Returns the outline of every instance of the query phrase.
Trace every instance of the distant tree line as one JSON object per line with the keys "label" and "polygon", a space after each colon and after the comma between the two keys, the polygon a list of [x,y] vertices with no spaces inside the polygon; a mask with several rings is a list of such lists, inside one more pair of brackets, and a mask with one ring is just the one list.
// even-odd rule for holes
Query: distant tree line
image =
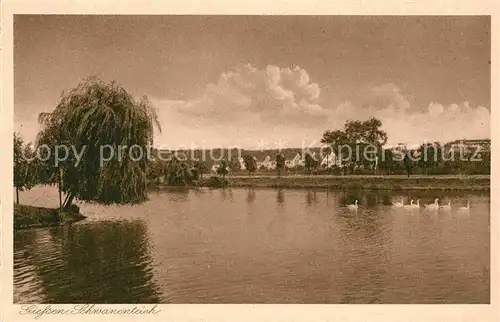
{"label": "distant tree line", "polygon": [[30,160],[34,153],[31,145],[25,143],[20,135],[14,132],[13,141],[13,181],[16,193],[16,203],[19,204],[19,191],[22,191],[26,189],[30,189],[40,182],[40,178],[39,167],[34,164],[35,160],[30,161]]}

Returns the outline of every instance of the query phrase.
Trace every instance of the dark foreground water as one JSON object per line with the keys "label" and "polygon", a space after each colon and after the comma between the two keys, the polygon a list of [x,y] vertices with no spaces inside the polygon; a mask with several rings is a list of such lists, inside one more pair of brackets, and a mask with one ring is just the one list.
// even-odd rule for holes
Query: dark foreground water
{"label": "dark foreground water", "polygon": [[[439,192],[400,193],[390,192],[346,192],[319,190],[241,189],[220,190],[172,190],[152,193],[150,202],[132,207],[82,205],[82,210],[89,218],[70,227],[31,230],[14,233],[14,302],[19,303],[305,303],[489,303],[490,288],[489,195],[459,193],[452,195]],[[452,202],[452,211],[429,212],[423,209],[411,211],[391,208],[391,201],[399,201],[403,196],[420,200],[421,204],[430,203],[436,197]],[[48,188],[38,188],[21,194],[21,203],[49,206],[56,202],[57,194]],[[357,212],[348,211],[343,204],[352,202],[359,198],[360,208]],[[466,204],[467,198],[471,203],[470,213],[458,213],[455,208]]]}

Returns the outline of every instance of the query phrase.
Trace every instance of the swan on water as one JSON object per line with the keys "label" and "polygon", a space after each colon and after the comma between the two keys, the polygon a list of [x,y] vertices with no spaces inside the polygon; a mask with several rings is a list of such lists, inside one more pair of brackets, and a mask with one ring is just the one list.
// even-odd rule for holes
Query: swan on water
{"label": "swan on water", "polygon": [[358,199],[357,201],[356,199],[354,204],[350,204],[346,206],[351,210],[357,210],[358,208]]}
{"label": "swan on water", "polygon": [[408,209],[413,208],[414,204],[413,205],[414,200],[412,199],[411,198],[410,204],[409,204],[402,206],[406,209]]}
{"label": "swan on water", "polygon": [[467,206],[462,206],[456,209],[459,211],[470,211],[470,204],[468,200],[467,202]]}
{"label": "swan on water", "polygon": [[451,210],[451,201],[449,201],[448,204],[447,204],[440,206],[441,209],[446,210]]}
{"label": "swan on water", "polygon": [[439,198],[435,198],[434,203],[426,205],[425,208],[429,210],[435,210],[439,209],[439,205],[438,202]]}
{"label": "swan on water", "polygon": [[392,206],[394,207],[398,207],[396,208],[403,207],[404,205],[404,199],[405,198],[401,197],[401,202],[398,202],[394,203],[393,201]]}

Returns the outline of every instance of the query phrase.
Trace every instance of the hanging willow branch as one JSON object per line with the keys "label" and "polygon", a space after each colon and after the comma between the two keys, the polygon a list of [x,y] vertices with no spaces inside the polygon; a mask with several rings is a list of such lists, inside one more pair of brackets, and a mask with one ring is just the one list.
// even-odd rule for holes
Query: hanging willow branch
{"label": "hanging willow branch", "polygon": [[[95,77],[90,77],[62,97],[53,113],[41,113],[37,121],[44,126],[37,139],[37,145],[47,145],[51,150],[52,156],[46,163],[47,174],[46,183],[53,184],[56,172],[54,154],[57,145],[64,145],[70,148],[70,158],[58,166],[63,167],[62,190],[69,195],[66,200],[68,206],[75,197],[84,201],[93,201],[105,204],[132,204],[147,200],[146,181],[147,158],[145,154],[147,147],[153,143],[154,127],[161,128],[156,111],[145,96],[137,102],[125,89],[115,82],[105,83]],[[101,166],[101,147],[110,146],[115,148],[115,158]],[[136,161],[130,159],[130,147],[135,145],[142,147],[145,156]],[[78,154],[83,149],[84,153],[80,163],[76,165],[76,155],[72,152],[76,150]],[[118,148],[122,147],[122,160],[117,160]]]}

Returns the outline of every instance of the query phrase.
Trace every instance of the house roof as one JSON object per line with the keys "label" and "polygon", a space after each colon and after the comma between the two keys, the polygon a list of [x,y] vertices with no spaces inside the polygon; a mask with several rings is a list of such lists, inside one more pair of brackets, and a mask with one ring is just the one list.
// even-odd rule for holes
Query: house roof
{"label": "house roof", "polygon": [[332,151],[329,153],[324,153],[322,157],[322,160],[324,160],[328,157],[329,158],[335,157],[336,156],[334,152]]}
{"label": "house roof", "polygon": [[446,143],[445,145],[461,144],[468,145],[489,145],[491,144],[491,140],[489,139],[477,139],[467,140],[463,139],[465,140],[457,140]]}
{"label": "house roof", "polygon": [[[188,162],[192,162],[196,158],[202,160],[209,168],[214,164],[218,164],[221,160],[221,156],[223,156],[229,161],[236,157],[240,157],[246,154],[253,156],[259,162],[263,162],[268,155],[271,161],[275,161],[277,153],[280,153],[284,156],[285,160],[293,160],[297,154],[301,157],[304,151],[300,148],[287,148],[279,150],[278,149],[258,150],[230,149],[194,150],[156,150],[156,153],[161,153],[163,157],[166,157],[173,152],[177,152],[177,155],[184,156]],[[315,147],[308,150],[313,153],[313,158],[320,162],[327,154],[330,155],[331,151]]]}
{"label": "house roof", "polygon": [[[301,148],[286,148],[288,149],[283,149],[279,150],[277,149],[261,150],[263,151],[257,150],[243,150],[243,154],[248,154],[253,156],[259,161],[263,161],[268,156],[270,157],[271,161],[276,159],[277,154],[280,153],[284,156],[285,160],[293,160],[298,153],[300,157],[303,152]],[[319,148],[313,148],[309,150],[318,154],[320,150]]]}

